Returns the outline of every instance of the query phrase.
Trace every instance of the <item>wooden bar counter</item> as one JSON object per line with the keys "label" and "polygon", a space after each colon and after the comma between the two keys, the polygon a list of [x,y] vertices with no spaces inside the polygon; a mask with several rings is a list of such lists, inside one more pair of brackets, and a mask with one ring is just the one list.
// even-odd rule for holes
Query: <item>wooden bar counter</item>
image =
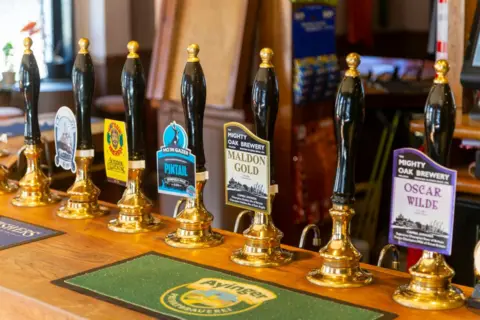
{"label": "wooden bar counter", "polygon": [[[171,217],[160,216],[163,222],[162,229],[158,232],[142,234],[120,234],[109,231],[106,226],[108,220],[114,216],[114,212],[108,216],[91,220],[68,220],[57,217],[55,212],[59,204],[41,208],[17,208],[10,204],[11,195],[0,196],[0,209],[1,215],[65,232],[65,234],[10,248],[0,251],[0,319],[148,319],[145,315],[51,284],[51,281],[139,255],[151,251],[155,251],[163,254],[222,269],[299,290],[397,314],[400,319],[478,319],[479,315],[472,312],[465,307],[448,311],[425,311],[406,308],[394,302],[391,297],[396,287],[408,282],[408,274],[368,265],[363,266],[374,274],[374,284],[365,287],[352,289],[332,289],[318,287],[308,282],[305,276],[308,271],[319,266],[320,257],[314,252],[288,247],[295,252],[295,259],[291,264],[276,268],[259,269],[240,266],[230,261],[230,253],[243,245],[242,235],[220,230],[225,238],[225,243],[215,248],[194,250],[173,248],[166,245],[163,240],[166,235],[175,228],[175,222]],[[471,295],[473,288],[461,287],[467,297]],[[106,204],[115,211],[116,206]]]}

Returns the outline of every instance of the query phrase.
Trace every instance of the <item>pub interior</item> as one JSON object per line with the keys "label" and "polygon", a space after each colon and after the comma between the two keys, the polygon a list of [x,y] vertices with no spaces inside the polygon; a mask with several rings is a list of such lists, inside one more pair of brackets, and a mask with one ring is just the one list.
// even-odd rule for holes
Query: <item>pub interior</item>
{"label": "pub interior", "polygon": [[480,319],[480,195],[480,0],[0,0],[0,47],[0,239],[0,319],[223,319]]}

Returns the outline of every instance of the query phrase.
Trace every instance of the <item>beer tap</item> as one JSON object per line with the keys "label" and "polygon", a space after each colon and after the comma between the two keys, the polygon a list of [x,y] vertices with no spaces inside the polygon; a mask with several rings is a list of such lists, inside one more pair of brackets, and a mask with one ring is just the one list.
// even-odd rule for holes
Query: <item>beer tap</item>
{"label": "beer tap", "polygon": [[[203,201],[203,191],[208,178],[208,172],[205,165],[206,164],[203,143],[203,121],[206,104],[206,84],[205,79],[198,55],[200,47],[196,44],[192,44],[187,47],[188,57],[181,83],[181,91],[182,103],[185,117],[186,129],[188,140],[188,147],[196,158],[196,177],[195,198],[187,198],[179,200],[175,209],[174,215],[179,225],[176,231],[169,234],[164,241],[171,246],[182,248],[202,248],[215,246],[223,243],[223,236],[211,230],[211,224],[214,218],[212,214],[205,208]],[[185,201],[185,207],[182,211],[178,212],[180,205]]]}
{"label": "beer tap", "polygon": [[350,239],[350,222],[355,213],[353,207],[355,191],[355,160],[359,137],[364,120],[365,109],[364,102],[364,92],[358,69],[360,62],[360,55],[351,52],[346,59],[348,69],[338,89],[335,105],[334,116],[334,123],[337,145],[337,166],[333,190],[332,201],[333,205],[329,212],[332,218],[332,236],[328,244],[319,251],[319,255],[323,258],[320,268],[312,270],[307,276],[308,281],[320,286],[344,288],[361,286],[371,283],[372,275],[360,268],[361,253],[355,248]]}
{"label": "beer tap", "polygon": [[17,184],[16,184],[8,180],[9,171],[8,168],[2,165],[0,165],[0,195],[7,194],[15,192],[18,188]]}
{"label": "beer tap", "polygon": [[[293,257],[293,253],[281,248],[280,244],[283,234],[279,229],[275,227],[271,214],[268,213],[255,211],[252,225],[242,233],[246,239],[243,247],[234,251],[231,256],[232,261],[238,264],[254,267],[271,267],[289,263]],[[259,138],[270,141],[270,150],[274,150],[273,145],[274,129],[279,106],[279,94],[278,85],[274,68],[272,63],[273,51],[268,48],[263,48],[260,53],[261,63],[253,84],[252,95],[252,109],[254,117],[255,133]],[[273,157],[270,156],[270,181],[269,200],[272,204],[275,196],[278,191],[278,187],[275,176],[275,167],[273,161]]]}
{"label": "beer tap", "polygon": [[143,173],[145,169],[145,143],[144,139],[145,125],[145,110],[144,106],[145,90],[145,84],[144,71],[137,51],[140,45],[135,41],[130,41],[127,46],[129,52],[122,73],[121,79],[123,99],[126,106],[126,121],[128,153],[128,176],[126,189],[118,204],[120,210],[118,218],[110,221],[108,225],[109,229],[116,232],[133,233],[152,231],[158,229],[160,225],[159,221],[152,216],[151,212],[153,204],[151,200],[146,197],[141,188]]}
{"label": "beer tap", "polygon": [[100,189],[96,187],[90,177],[91,165],[93,161],[95,152],[92,141],[91,124],[91,109],[95,83],[95,76],[93,63],[88,50],[89,44],[89,40],[85,38],[81,38],[78,43],[80,48],[76,58],[72,72],[72,79],[74,99],[76,110],[76,118],[78,130],[77,135],[77,149],[75,158],[77,169],[75,182],[68,190],[68,200],[57,212],[58,216],[69,219],[82,219],[91,218],[105,214],[109,209],[98,204],[98,197],[100,193]]}
{"label": "beer tap", "polygon": [[25,145],[25,149],[24,153],[27,161],[27,169],[25,174],[19,182],[20,187],[18,192],[12,200],[13,205],[21,207],[36,207],[51,204],[60,201],[59,197],[51,193],[49,186],[51,181],[41,170],[39,161],[42,153],[41,142],[41,137],[38,118],[38,102],[40,90],[40,78],[39,71],[35,57],[31,49],[32,43],[31,38],[27,37],[24,41],[25,50],[22,59],[19,73],[20,77],[19,87],[24,99],[25,107],[25,128],[24,133]]}
{"label": "beer tap", "polygon": [[[451,281],[456,272],[447,264],[442,254],[430,251],[424,250],[420,260],[408,270],[412,277],[409,284],[400,286],[393,295],[393,299],[400,304],[413,308],[431,310],[439,310],[456,308],[462,306],[465,302],[465,296],[460,289],[451,285]],[[435,64],[436,76],[425,105],[425,122],[426,154],[440,165],[447,166],[455,126],[456,106],[446,75],[449,69],[448,61],[439,59]]]}

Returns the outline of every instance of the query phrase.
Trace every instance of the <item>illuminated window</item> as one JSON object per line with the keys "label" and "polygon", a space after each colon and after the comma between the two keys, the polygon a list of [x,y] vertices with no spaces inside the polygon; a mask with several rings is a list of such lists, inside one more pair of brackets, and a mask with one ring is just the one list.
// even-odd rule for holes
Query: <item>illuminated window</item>
{"label": "illuminated window", "polygon": [[40,71],[41,77],[58,78],[68,77],[71,70],[72,58],[72,0],[1,0],[0,5],[0,19],[2,27],[0,29],[0,49],[10,44],[14,48],[9,51],[9,57],[5,56],[4,51],[0,51],[0,71],[13,71],[18,72],[23,51],[23,39],[29,35],[33,41],[32,49],[35,55]]}

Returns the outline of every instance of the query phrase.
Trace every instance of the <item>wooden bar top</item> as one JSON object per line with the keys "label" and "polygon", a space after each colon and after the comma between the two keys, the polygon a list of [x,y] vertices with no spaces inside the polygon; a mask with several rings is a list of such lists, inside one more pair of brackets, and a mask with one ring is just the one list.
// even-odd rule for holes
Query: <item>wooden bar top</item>
{"label": "wooden bar top", "polygon": [[[457,112],[456,117],[456,122],[454,134],[454,138],[461,139],[465,139],[480,140],[480,121],[478,120],[471,119],[468,114],[462,114],[461,112]],[[410,121],[410,132],[424,132],[424,118]]]}
{"label": "wooden bar top", "polygon": [[[104,217],[91,220],[68,220],[57,217],[55,212],[59,205],[53,205],[41,208],[18,208],[10,205],[11,196],[0,196],[0,211],[2,215],[65,232],[65,234],[0,251],[0,319],[148,319],[145,315],[51,284],[54,280],[152,251],[206,265],[212,266],[240,274],[292,288],[352,303],[382,310],[397,314],[400,319],[478,319],[479,315],[472,312],[464,307],[447,311],[425,311],[406,308],[394,302],[391,297],[396,287],[408,282],[409,274],[368,265],[362,265],[374,274],[374,284],[360,288],[346,289],[332,289],[319,287],[308,282],[305,276],[309,270],[319,266],[320,258],[316,252],[285,246],[295,252],[295,260],[287,266],[261,269],[239,266],[230,261],[230,255],[233,250],[242,246],[244,242],[240,234],[219,230],[225,237],[225,243],[215,248],[193,250],[172,248],[166,245],[163,238],[176,227],[174,219],[164,216],[160,216],[163,222],[162,228],[159,232],[140,234],[120,234],[107,230],[106,223],[116,212]],[[461,287],[467,297],[471,295],[473,288]]]}

